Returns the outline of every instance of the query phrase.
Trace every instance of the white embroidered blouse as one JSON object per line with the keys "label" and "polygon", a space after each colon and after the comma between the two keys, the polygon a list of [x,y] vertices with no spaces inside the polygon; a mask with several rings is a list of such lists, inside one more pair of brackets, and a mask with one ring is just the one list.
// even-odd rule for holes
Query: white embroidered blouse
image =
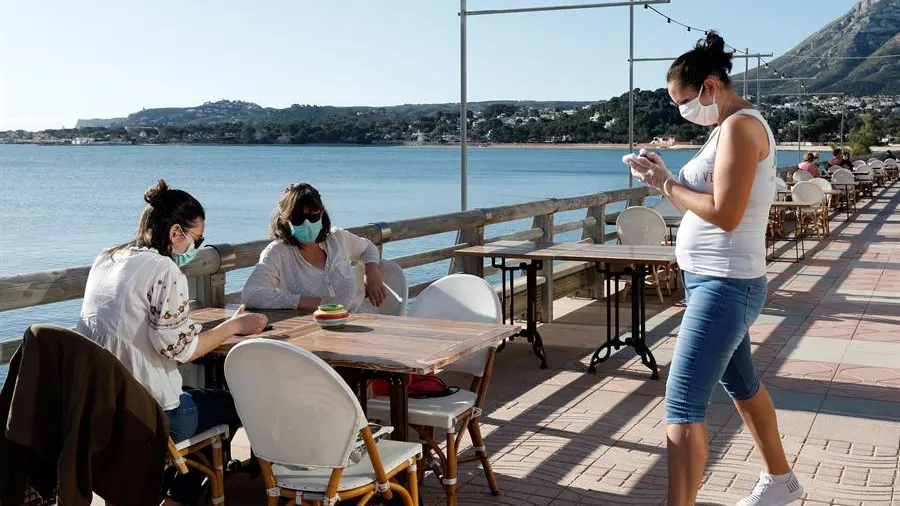
{"label": "white embroidered blouse", "polygon": [[242,291],[242,301],[248,309],[296,309],[301,297],[321,298],[324,303],[341,303],[351,312],[374,312],[374,307],[365,297],[365,287],[359,270],[353,266],[352,262],[379,263],[379,252],[372,242],[342,229],[334,228],[324,243],[318,245],[328,253],[324,270],[314,266],[303,258],[296,247],[274,240],[261,253],[259,261],[247,281]]}
{"label": "white embroidered blouse", "polygon": [[202,326],[190,320],[187,278],[172,260],[150,248],[126,248],[110,255],[102,253],[96,258],[89,273],[80,317],[76,330],[113,353],[149,391],[165,411],[178,407],[182,386],[182,378],[177,367],[178,363],[188,361],[195,351]]}

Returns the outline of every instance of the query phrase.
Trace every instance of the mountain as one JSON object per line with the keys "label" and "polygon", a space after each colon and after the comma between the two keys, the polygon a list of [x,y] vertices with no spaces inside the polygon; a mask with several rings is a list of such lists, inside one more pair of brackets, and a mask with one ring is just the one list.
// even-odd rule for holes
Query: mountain
{"label": "mountain", "polygon": [[[432,104],[410,104],[382,107],[345,107],[306,105],[295,104],[286,108],[265,108],[253,103],[238,101],[221,100],[217,102],[208,102],[196,107],[146,109],[129,115],[125,118],[78,120],[76,128],[121,126],[132,127],[146,127],[203,125],[215,123],[287,123],[326,117],[356,117],[360,116],[391,117],[423,117],[437,114],[458,115],[459,105],[454,103]],[[469,104],[469,111],[481,111],[493,106],[510,106],[514,108],[555,109],[570,109],[582,107],[599,102],[572,101],[488,101]]]}
{"label": "mountain", "polygon": [[[772,61],[769,68],[760,68],[760,78],[776,78],[783,74],[789,77],[814,77],[817,79],[801,81],[810,92],[843,92],[853,95],[900,94],[900,57],[877,58],[884,55],[900,55],[900,0],[861,0],[851,10],[807,38],[782,56]],[[792,93],[802,91],[798,81],[786,81],[763,83],[762,94],[773,93]],[[756,71],[752,68],[747,75],[751,83],[749,89],[755,90]],[[837,57],[851,57],[855,59],[834,59]],[[743,74],[738,74],[737,80],[742,79]]]}

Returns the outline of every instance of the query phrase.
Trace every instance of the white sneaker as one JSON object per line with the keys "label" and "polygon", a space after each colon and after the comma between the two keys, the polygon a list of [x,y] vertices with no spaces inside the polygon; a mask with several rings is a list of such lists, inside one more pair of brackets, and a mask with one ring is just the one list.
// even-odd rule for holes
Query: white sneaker
{"label": "white sneaker", "polygon": [[787,483],[776,483],[770,474],[762,471],[759,479],[750,495],[738,502],[736,506],[785,506],[801,498],[805,491],[792,471]]}

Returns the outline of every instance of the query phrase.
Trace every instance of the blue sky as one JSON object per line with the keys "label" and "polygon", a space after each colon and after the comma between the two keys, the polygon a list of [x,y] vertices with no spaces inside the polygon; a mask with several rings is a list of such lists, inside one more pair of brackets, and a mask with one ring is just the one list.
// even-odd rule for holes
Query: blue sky
{"label": "blue sky", "polygon": [[[15,128],[35,129],[73,126],[78,118],[123,116],[145,107],[189,106],[225,98],[252,101],[264,106],[283,107],[296,103],[339,105],[380,105],[459,101],[459,29],[457,0],[262,0],[255,2],[232,0],[158,0],[151,2],[92,0],[48,0],[44,1],[0,0],[0,130]],[[628,7],[579,11],[473,17],[469,19],[469,99],[600,100],[627,91]],[[719,29],[728,43],[760,52],[782,53],[851,8],[858,0],[674,0],[656,7],[672,17],[692,25]],[[635,57],[674,56],[689,48],[698,37],[644,9],[636,8]],[[469,10],[583,3],[578,0],[468,0]],[[634,86],[644,88],[663,87],[666,63],[637,63]]]}

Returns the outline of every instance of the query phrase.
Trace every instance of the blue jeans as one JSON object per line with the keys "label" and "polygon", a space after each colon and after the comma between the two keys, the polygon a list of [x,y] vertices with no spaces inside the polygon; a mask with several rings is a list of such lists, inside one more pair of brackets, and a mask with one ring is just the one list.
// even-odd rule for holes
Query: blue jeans
{"label": "blue jeans", "polygon": [[194,435],[209,429],[216,425],[227,424],[230,430],[230,437],[241,425],[240,420],[237,414],[232,396],[229,391],[210,389],[195,389],[182,392],[179,398],[179,407],[165,411],[169,422],[169,434],[173,441],[177,443]]}
{"label": "blue jeans", "polygon": [[728,394],[735,400],[744,400],[754,397],[759,390],[759,377],[752,360],[749,328],[763,310],[767,293],[767,278],[745,279],[720,278],[700,275],[683,270],[683,277],[687,306],[678,335],[666,387],[666,419],[669,424],[681,424],[705,422],[708,405],[717,381],[721,382]]}
{"label": "blue jeans", "polygon": [[[230,439],[241,425],[230,392],[224,390],[204,389],[186,390],[180,394],[178,407],[165,412],[169,422],[169,436],[176,443],[220,424],[227,424],[229,428],[229,440],[222,444],[225,462],[230,458]],[[191,467],[187,475],[176,474],[168,489],[167,497],[183,505],[191,505],[195,503],[203,487],[205,476]]]}

